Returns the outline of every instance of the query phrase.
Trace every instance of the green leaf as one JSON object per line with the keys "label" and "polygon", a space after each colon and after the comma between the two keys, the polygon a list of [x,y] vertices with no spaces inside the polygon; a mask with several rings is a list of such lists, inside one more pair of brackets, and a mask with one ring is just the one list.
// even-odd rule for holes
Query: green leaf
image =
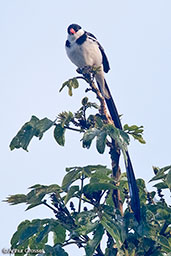
{"label": "green leaf", "polygon": [[67,86],[68,88],[68,92],[71,97],[72,95],[72,88],[76,89],[77,88],[79,87],[79,84],[76,78],[71,78],[73,79],[70,79],[62,84],[62,86],[59,91],[60,93],[63,89],[63,88]]}
{"label": "green leaf", "polygon": [[30,224],[30,221],[28,220],[24,220],[26,221],[21,222],[17,229],[17,230],[13,235],[10,242],[12,247],[13,248],[17,248],[17,247],[19,243],[20,234],[24,229],[26,227]]}
{"label": "green leaf", "polygon": [[82,102],[81,102],[83,106],[86,106],[88,102],[88,97],[84,97],[82,100]]}
{"label": "green leaf", "polygon": [[84,133],[82,140],[83,142],[83,147],[88,149],[89,148],[90,148],[92,141],[99,133],[99,130],[95,128],[92,128],[88,130]]}
{"label": "green leaf", "polygon": [[143,132],[144,131],[143,126],[137,127],[139,126],[134,125],[130,126],[129,127],[126,123],[123,128],[124,130],[125,131],[129,134],[133,136],[133,138],[137,140],[141,143],[144,144],[146,143],[142,136]]}
{"label": "green leaf", "polygon": [[[117,145],[122,151],[124,159],[124,160],[127,166],[127,142],[125,141],[125,137],[123,140],[123,135],[122,131],[120,134],[120,130],[115,127],[111,124],[107,124],[106,126],[105,124],[103,129],[105,129],[107,133],[112,139],[116,141]],[[122,137],[121,135],[122,133]]]}
{"label": "green leaf", "polygon": [[155,187],[158,189],[167,189],[168,188],[168,184],[165,182],[162,182],[158,183],[152,186]]}
{"label": "green leaf", "polygon": [[102,128],[103,126],[103,122],[101,116],[99,116],[98,113],[95,117],[96,127],[98,128]]}
{"label": "green leaf", "polygon": [[53,238],[54,244],[58,244],[58,243],[62,244],[65,240],[66,236],[66,232],[65,228],[61,225],[59,224],[55,226],[56,227],[52,229],[53,231]]}
{"label": "green leaf", "polygon": [[152,178],[149,182],[150,182],[163,179],[166,178],[167,175],[163,173],[159,172],[157,175]]}
{"label": "green leaf", "polygon": [[60,146],[64,146],[65,142],[65,135],[64,137],[65,133],[65,128],[62,127],[61,124],[57,124],[54,130],[54,136],[56,141]]}
{"label": "green leaf", "polygon": [[27,208],[26,210],[28,210],[39,205],[43,203],[42,201],[43,197],[47,194],[54,193],[60,193],[62,191],[60,186],[56,184],[53,184],[48,186],[37,184],[29,188],[33,188],[27,195],[27,204],[30,204]]}
{"label": "green leaf", "polygon": [[38,235],[35,240],[38,244],[39,243],[46,237],[50,230],[50,226],[48,225],[47,225],[43,227],[43,229]]}
{"label": "green leaf", "polygon": [[65,111],[61,113],[58,115],[58,123],[61,124],[61,125],[64,129],[64,125],[68,126],[71,121],[72,121],[73,117],[72,111],[71,113],[70,111],[68,112]]}
{"label": "green leaf", "polygon": [[107,166],[99,165],[87,165],[89,166],[84,166],[82,169],[82,170],[85,175],[85,176],[92,177],[92,175],[96,173],[97,171],[101,171],[101,172],[105,171],[103,172],[107,173],[105,172],[110,170],[105,167]]}
{"label": "green leaf", "polygon": [[96,146],[97,150],[100,154],[103,154],[105,150],[106,143],[106,139],[107,135],[105,131],[101,131],[97,136],[96,142]]}
{"label": "green leaf", "polygon": [[78,226],[82,226],[80,227],[85,226],[88,224],[86,223],[91,223],[92,225],[92,220],[93,220],[97,217],[97,213],[93,210],[88,210],[90,211],[84,211],[77,214],[76,219],[76,225]]}
{"label": "green leaf", "polygon": [[99,109],[99,105],[95,103],[89,102],[87,103],[87,107],[91,108],[92,107],[96,109]]}
{"label": "green leaf", "polygon": [[46,195],[46,191],[44,188],[43,190],[39,189],[40,190],[35,189],[31,191],[27,194],[27,203],[30,204],[37,204],[42,203],[42,201],[43,197]]}
{"label": "green leaf", "polygon": [[19,225],[17,230],[14,234],[11,240],[11,244],[13,248],[18,248],[18,245],[22,245],[31,237],[38,232],[39,228],[40,228],[41,220],[37,219],[31,222],[27,220],[23,222]]}
{"label": "green leaf", "polygon": [[72,90],[72,86],[70,82],[68,85],[68,92],[69,96],[72,96],[73,95]]}
{"label": "green leaf", "polygon": [[108,183],[93,183],[91,184],[92,183],[85,185],[83,189],[83,192],[86,193],[92,193],[96,191],[104,190],[117,189],[118,187],[112,184]]}
{"label": "green leaf", "polygon": [[27,196],[23,194],[18,194],[14,195],[8,196],[6,200],[4,200],[4,202],[8,202],[9,204],[14,205],[22,203],[26,203],[27,201]]}
{"label": "green leaf", "polygon": [[75,89],[79,87],[79,84],[77,79],[75,78],[73,78],[72,81],[72,87]]}
{"label": "green leaf", "polygon": [[53,247],[49,245],[45,245],[45,255],[52,256],[68,256],[68,255],[61,246],[62,245],[56,245]]}
{"label": "green leaf", "polygon": [[15,149],[22,148],[27,151],[27,148],[31,140],[36,133],[35,129],[34,128],[39,120],[37,117],[33,116],[32,116],[31,120],[23,125],[22,127],[17,134],[13,139],[10,144],[10,148],[11,150]]}
{"label": "green leaf", "polygon": [[30,204],[26,209],[26,211],[31,209],[42,204],[41,200],[40,202]]}
{"label": "green leaf", "polygon": [[170,190],[171,188],[171,170],[169,170],[169,171],[166,178],[166,182]]}
{"label": "green leaf", "polygon": [[162,168],[154,167],[153,165],[153,170],[155,174],[155,175],[149,182],[157,180],[164,179],[164,181],[167,176],[168,175],[164,172],[167,172],[169,170],[170,171],[171,170],[171,166],[167,166]]}
{"label": "green leaf", "polygon": [[65,192],[71,184],[75,181],[81,177],[78,175],[82,169],[80,168],[81,169],[76,169],[72,170],[65,175],[63,180],[62,183],[62,187]]}
{"label": "green leaf", "polygon": [[140,143],[145,144],[146,144],[146,142],[143,138],[142,135],[138,134],[131,134],[136,141],[137,139]]}
{"label": "green leaf", "polygon": [[171,247],[166,237],[165,237],[161,235],[158,237],[158,243],[163,247],[161,248],[165,251],[163,252],[168,252],[168,254],[171,250]]}
{"label": "green leaf", "polygon": [[114,223],[113,222],[112,217],[111,219],[109,215],[107,218],[104,216],[102,216],[101,221],[101,223],[104,227],[109,233],[112,237],[114,240],[115,243],[116,241],[117,247],[119,250],[122,245],[122,243],[119,230],[120,230],[118,225],[117,225]]}
{"label": "green leaf", "polygon": [[39,139],[41,139],[43,135],[43,133],[49,129],[49,128],[55,123],[50,120],[46,118],[39,120],[36,116],[32,116],[29,122],[25,123],[14,138],[12,140],[10,144],[10,148],[11,150],[15,149],[22,148],[27,151],[27,148],[33,136],[39,137]]}
{"label": "green leaf", "polygon": [[92,256],[100,242],[103,236],[104,232],[103,226],[100,224],[99,223],[96,229],[94,234],[93,239],[89,240],[85,248],[86,254],[86,256]]}
{"label": "green leaf", "polygon": [[55,192],[53,193],[60,192],[61,192],[61,187],[59,185],[55,184],[50,184],[52,185],[47,186],[46,191],[46,193],[52,193]]}
{"label": "green leaf", "polygon": [[76,191],[79,191],[79,186],[71,186],[64,200],[65,204],[73,197]]}
{"label": "green leaf", "polygon": [[102,183],[105,182],[113,182],[113,178],[111,177],[112,171],[110,169],[104,168],[97,168],[94,173],[93,171],[90,175],[91,179],[90,181],[91,183],[95,182],[93,183],[98,182]]}
{"label": "green leaf", "polygon": [[63,83],[61,89],[60,87],[59,92],[61,92],[62,91],[64,87],[68,85],[68,81],[67,81]]}
{"label": "green leaf", "polygon": [[164,220],[167,221],[165,220],[169,221],[171,218],[171,210],[169,207],[168,209],[163,207],[162,209],[158,208],[157,211],[157,213],[155,217],[156,217],[156,220],[162,220],[160,221]]}
{"label": "green leaf", "polygon": [[126,143],[127,144],[129,144],[130,140],[130,139],[127,133],[121,130],[119,130],[120,134]]}
{"label": "green leaf", "polygon": [[45,187],[45,186],[40,184],[36,184],[34,185],[29,187],[29,189],[40,189]]}
{"label": "green leaf", "polygon": [[84,236],[90,233],[91,232],[93,232],[96,228],[98,224],[98,222],[93,223],[89,221],[84,224],[86,225],[81,224],[81,226],[76,230],[80,235],[84,235]]}
{"label": "green leaf", "polygon": [[169,170],[170,168],[171,170],[171,165],[167,166],[166,166],[160,169],[160,171],[164,173],[165,172]]}
{"label": "green leaf", "polygon": [[37,233],[40,226],[40,225],[40,224],[39,222],[34,224],[30,223],[30,225],[26,227],[23,231],[22,233],[21,231],[20,238],[20,244],[24,242],[26,240],[32,236]]}
{"label": "green leaf", "polygon": [[53,122],[47,118],[42,118],[44,119],[39,120],[36,125],[35,129],[37,130],[37,135],[39,138],[40,140],[42,137],[44,132],[51,128],[54,124],[54,122]]}

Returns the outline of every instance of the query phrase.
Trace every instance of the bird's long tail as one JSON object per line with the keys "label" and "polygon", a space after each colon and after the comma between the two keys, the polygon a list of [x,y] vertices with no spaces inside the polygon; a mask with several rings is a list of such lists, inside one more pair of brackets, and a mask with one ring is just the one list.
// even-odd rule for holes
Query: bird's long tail
{"label": "bird's long tail", "polygon": [[[131,202],[131,207],[138,222],[140,221],[140,205],[139,194],[137,185],[133,169],[130,157],[128,151],[126,152],[127,156],[127,162],[126,164],[125,162],[128,181],[129,190],[130,194]],[[117,128],[123,131],[122,126],[118,113],[116,106],[112,97],[108,86],[105,80],[105,88],[108,92],[108,95],[111,97],[105,98],[105,99],[109,112],[116,127]],[[99,84],[98,85],[99,89],[101,88]]]}

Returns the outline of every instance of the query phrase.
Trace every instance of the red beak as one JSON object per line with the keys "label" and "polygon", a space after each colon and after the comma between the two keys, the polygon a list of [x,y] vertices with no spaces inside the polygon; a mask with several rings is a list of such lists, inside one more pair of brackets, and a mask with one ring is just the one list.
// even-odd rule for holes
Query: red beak
{"label": "red beak", "polygon": [[72,28],[71,27],[70,32],[71,34],[75,34],[76,33],[74,29]]}

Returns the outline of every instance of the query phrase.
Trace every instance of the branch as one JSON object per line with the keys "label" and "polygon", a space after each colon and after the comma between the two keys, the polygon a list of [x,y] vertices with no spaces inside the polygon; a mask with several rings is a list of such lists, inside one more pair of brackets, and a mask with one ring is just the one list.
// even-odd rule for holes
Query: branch
{"label": "branch", "polygon": [[78,245],[79,243],[79,246],[77,247],[81,248],[79,247],[83,247],[82,243],[88,243],[85,241],[79,240],[78,242],[77,240],[75,241],[67,242],[62,245],[62,247],[72,244],[77,244]]}
{"label": "branch", "polygon": [[64,126],[65,129],[67,129],[78,132],[83,132],[83,130],[82,129],[78,129],[67,126]]}
{"label": "branch", "polygon": [[[76,77],[76,78],[85,80],[90,86],[92,91],[96,94],[96,96],[100,103],[100,106],[99,113],[106,118],[106,123],[112,123],[115,127],[114,121],[113,121],[111,116],[107,113],[106,103],[105,100],[100,91],[97,87],[94,82],[94,78],[95,74],[99,71],[95,71],[94,72],[93,67],[84,67],[86,68],[78,69],[77,72],[83,75],[83,77],[81,76]],[[112,163],[112,175],[115,181],[118,181],[121,173],[119,165],[120,151],[120,150],[113,139],[111,143],[108,143],[109,148],[110,146],[110,151],[109,153],[111,157]],[[120,191],[114,188],[112,196],[115,207],[119,209],[122,215],[123,215],[123,206],[120,195]]]}
{"label": "branch", "polygon": [[57,210],[48,204],[46,200],[45,199],[42,203],[52,210],[56,215],[57,211]]}

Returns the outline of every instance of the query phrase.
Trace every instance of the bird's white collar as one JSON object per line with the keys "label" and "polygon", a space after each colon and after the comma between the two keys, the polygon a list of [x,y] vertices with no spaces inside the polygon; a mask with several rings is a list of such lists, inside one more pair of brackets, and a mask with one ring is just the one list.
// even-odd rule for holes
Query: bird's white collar
{"label": "bird's white collar", "polygon": [[70,42],[74,42],[75,41],[85,33],[86,32],[82,29],[79,29],[76,33],[71,35],[72,34],[68,34],[68,39]]}

